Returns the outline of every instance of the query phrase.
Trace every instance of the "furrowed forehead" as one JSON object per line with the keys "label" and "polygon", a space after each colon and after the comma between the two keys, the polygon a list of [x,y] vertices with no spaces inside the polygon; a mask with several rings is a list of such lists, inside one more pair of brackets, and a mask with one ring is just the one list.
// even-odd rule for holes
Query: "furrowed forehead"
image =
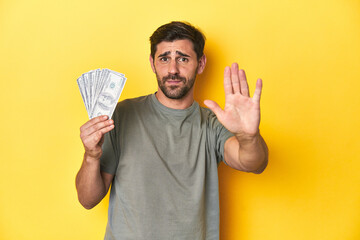
{"label": "furrowed forehead", "polygon": [[[191,56],[187,54],[180,51],[177,51],[176,49],[175,54],[177,55],[185,57],[189,57]],[[159,57],[163,57],[166,56],[171,55],[171,51],[166,51],[166,52],[159,54],[158,58]]]}
{"label": "furrowed forehead", "polygon": [[186,57],[195,56],[196,58],[196,53],[193,48],[193,43],[189,40],[185,39],[183,40],[177,40],[169,42],[167,41],[160,42],[157,46],[156,50],[155,55],[162,56],[166,56],[171,54],[174,53],[181,56],[188,56]]}

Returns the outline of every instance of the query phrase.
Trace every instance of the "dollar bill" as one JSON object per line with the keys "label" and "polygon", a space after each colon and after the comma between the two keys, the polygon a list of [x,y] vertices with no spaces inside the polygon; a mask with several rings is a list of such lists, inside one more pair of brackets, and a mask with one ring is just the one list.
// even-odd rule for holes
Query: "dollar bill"
{"label": "dollar bill", "polygon": [[90,119],[102,115],[106,115],[111,118],[124,87],[126,82],[126,78],[124,74],[112,70],[106,69],[96,69],[83,74],[77,79],[77,83],[85,106]]}

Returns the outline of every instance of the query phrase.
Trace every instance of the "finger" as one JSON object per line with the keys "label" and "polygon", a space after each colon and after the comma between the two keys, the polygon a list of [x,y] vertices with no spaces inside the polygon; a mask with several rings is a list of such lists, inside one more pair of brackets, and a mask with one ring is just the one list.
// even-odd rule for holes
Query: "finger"
{"label": "finger", "polygon": [[108,119],[108,116],[104,115],[100,116],[99,116],[91,119],[84,124],[80,127],[80,131],[83,131],[93,125],[101,121],[104,121]]}
{"label": "finger", "polygon": [[91,126],[86,129],[81,134],[82,137],[85,137],[90,135],[104,128],[111,126],[113,127],[114,123],[112,119],[109,120],[100,122],[95,124]]}
{"label": "finger", "polygon": [[230,77],[231,72],[230,67],[226,66],[224,72],[224,87],[225,95],[232,94],[233,92],[231,81],[231,75]]}
{"label": "finger", "polygon": [[83,143],[85,147],[85,148],[89,149],[93,149],[97,145],[102,142],[102,141],[104,134],[110,131],[114,128],[114,125],[110,125],[110,126],[105,127],[89,135],[84,138]]}
{"label": "finger", "polygon": [[114,124],[114,122],[111,118],[110,120],[102,121],[101,121],[89,126],[89,127],[82,131],[80,135],[81,135],[82,138],[88,136],[97,131],[103,128],[105,128]]}
{"label": "finger", "polygon": [[99,147],[98,144],[101,141],[102,135],[100,131],[92,134],[83,139],[83,143],[85,150],[89,150],[92,151]]}
{"label": "finger", "polygon": [[240,85],[241,93],[242,95],[250,97],[249,93],[249,89],[246,77],[245,71],[242,69],[240,69],[239,72]]}
{"label": "finger", "polygon": [[256,84],[256,88],[254,93],[253,100],[255,100],[255,102],[258,102],[259,104],[262,90],[262,79],[258,79]]}
{"label": "finger", "polygon": [[235,93],[240,93],[240,88],[239,71],[238,65],[237,63],[233,63],[231,67],[231,81],[234,94]]}
{"label": "finger", "polygon": [[220,119],[223,113],[223,111],[219,105],[215,102],[211,100],[205,100],[204,103],[208,108],[214,112],[216,116]]}

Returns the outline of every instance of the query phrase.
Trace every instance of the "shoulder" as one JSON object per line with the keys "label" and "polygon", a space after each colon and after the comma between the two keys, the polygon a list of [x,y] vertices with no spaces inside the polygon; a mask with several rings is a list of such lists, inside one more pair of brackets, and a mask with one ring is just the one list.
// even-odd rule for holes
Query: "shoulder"
{"label": "shoulder", "polygon": [[140,104],[144,102],[150,97],[152,96],[150,95],[144,95],[146,96],[141,96],[139,97],[126,99],[122,101],[117,104],[118,105],[122,106],[123,105]]}
{"label": "shoulder", "polygon": [[206,124],[206,128],[211,131],[217,134],[217,133],[222,132],[226,133],[230,133],[220,122],[214,112],[209,109],[204,107],[200,107],[202,122]]}
{"label": "shoulder", "polygon": [[209,124],[210,122],[210,124],[215,122],[219,122],[218,121],[216,116],[210,109],[203,107],[198,108],[200,109],[200,113],[203,120],[204,121],[205,121]]}
{"label": "shoulder", "polygon": [[211,116],[215,114],[209,109],[205,107],[200,106],[199,109],[201,115],[206,117],[210,117]]}
{"label": "shoulder", "polygon": [[147,103],[151,95],[144,95],[146,96],[141,96],[139,97],[126,99],[120,102],[118,102],[116,107],[115,111],[125,110],[127,109],[131,109],[135,107],[140,106]]}
{"label": "shoulder", "polygon": [[142,96],[134,98],[125,99],[120,102],[118,102],[113,115],[113,120],[118,119],[118,120],[131,117],[129,118],[133,119],[137,116],[147,116],[151,110],[152,108],[151,98],[153,94],[149,94],[149,95]]}
{"label": "shoulder", "polygon": [[120,102],[118,102],[114,111],[113,116],[112,118],[116,121],[122,119],[127,116],[132,115],[138,112],[142,112],[143,109],[146,109],[146,103],[149,102],[148,100],[151,95],[146,95],[148,96],[143,96],[134,98],[126,99]]}

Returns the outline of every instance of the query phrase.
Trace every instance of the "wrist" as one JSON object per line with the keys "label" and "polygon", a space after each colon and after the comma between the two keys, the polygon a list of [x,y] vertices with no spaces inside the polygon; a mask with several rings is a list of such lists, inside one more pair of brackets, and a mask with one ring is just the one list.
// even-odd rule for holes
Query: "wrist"
{"label": "wrist", "polygon": [[260,136],[260,134],[259,129],[257,132],[253,134],[241,133],[236,133],[235,136],[238,141],[241,145],[247,144],[251,144],[255,143],[259,140]]}
{"label": "wrist", "polygon": [[95,163],[99,162],[101,154],[100,154],[99,158],[97,155],[90,154],[86,152],[84,154],[84,161],[87,163]]}

